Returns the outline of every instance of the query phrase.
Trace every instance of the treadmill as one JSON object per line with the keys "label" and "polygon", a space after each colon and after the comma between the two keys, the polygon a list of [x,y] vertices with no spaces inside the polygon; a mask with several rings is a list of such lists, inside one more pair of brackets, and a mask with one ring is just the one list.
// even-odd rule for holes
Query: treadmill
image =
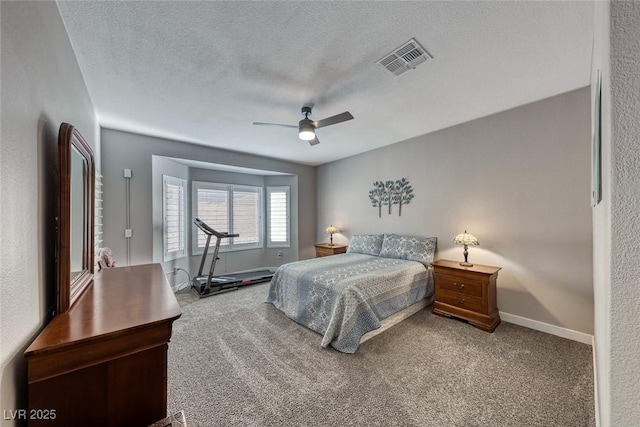
{"label": "treadmill", "polygon": [[[200,298],[202,298],[226,292],[237,290],[242,286],[268,281],[272,278],[274,273],[270,270],[259,270],[227,274],[227,275],[214,276],[213,274],[218,257],[221,240],[227,238],[238,237],[240,234],[230,234],[226,232],[218,232],[196,217],[193,222],[202,231],[207,235],[207,238],[198,273],[191,281],[191,286],[196,292]],[[216,237],[216,243],[208,274],[203,276],[203,271],[212,235]]]}

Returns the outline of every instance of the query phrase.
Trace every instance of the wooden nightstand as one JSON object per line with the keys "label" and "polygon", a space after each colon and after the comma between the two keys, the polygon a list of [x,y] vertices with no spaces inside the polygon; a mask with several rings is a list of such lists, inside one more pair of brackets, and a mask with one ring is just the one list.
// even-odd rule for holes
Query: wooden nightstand
{"label": "wooden nightstand", "polygon": [[316,253],[316,257],[330,256],[331,255],[346,253],[348,246],[344,245],[340,245],[336,244],[332,245],[324,243],[315,244]]}
{"label": "wooden nightstand", "polygon": [[471,267],[463,267],[457,261],[437,260],[432,263],[435,283],[435,299],[432,313],[449,317],[456,317],[467,321],[474,326],[488,332],[493,332],[501,321],[497,307],[496,288],[497,272],[502,268],[476,264]]}

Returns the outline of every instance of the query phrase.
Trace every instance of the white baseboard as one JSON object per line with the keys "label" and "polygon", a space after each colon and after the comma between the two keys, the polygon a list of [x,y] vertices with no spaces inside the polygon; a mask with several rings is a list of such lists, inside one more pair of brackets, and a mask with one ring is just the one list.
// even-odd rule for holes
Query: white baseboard
{"label": "white baseboard", "polygon": [[594,391],[595,415],[595,423],[596,427],[600,427],[599,400],[598,385],[597,381],[598,377],[597,373],[596,356],[595,339],[595,335],[592,339],[593,364]]}
{"label": "white baseboard", "polygon": [[593,335],[588,334],[557,326],[511,314],[503,312],[500,312],[500,316],[503,321],[526,327],[543,332],[564,338],[590,345],[593,345]]}

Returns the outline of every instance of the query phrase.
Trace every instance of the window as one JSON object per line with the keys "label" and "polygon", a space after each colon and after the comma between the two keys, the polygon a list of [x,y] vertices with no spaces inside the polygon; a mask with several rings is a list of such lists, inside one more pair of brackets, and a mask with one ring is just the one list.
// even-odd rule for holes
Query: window
{"label": "window", "polygon": [[164,252],[163,261],[167,261],[186,256],[186,202],[185,198],[186,184],[185,180],[165,175],[163,175],[163,240]]}
{"label": "window", "polygon": [[267,241],[268,247],[290,247],[290,191],[289,187],[267,187]]}
{"label": "window", "polygon": [[[240,235],[233,238],[226,238],[221,240],[221,250],[233,250],[259,248],[263,247],[262,230],[262,214],[263,204],[261,187],[222,184],[202,182],[193,182],[193,215],[199,218],[216,231]],[[203,252],[206,241],[206,235],[196,227],[192,227],[194,231],[193,242],[193,253],[198,254]],[[215,238],[212,238],[211,244],[215,244]]]}

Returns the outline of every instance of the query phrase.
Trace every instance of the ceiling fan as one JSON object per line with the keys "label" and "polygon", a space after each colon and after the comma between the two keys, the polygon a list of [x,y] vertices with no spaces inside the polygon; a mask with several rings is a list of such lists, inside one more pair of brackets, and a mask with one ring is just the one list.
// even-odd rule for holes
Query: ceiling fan
{"label": "ceiling fan", "polygon": [[305,117],[300,121],[298,125],[294,125],[271,123],[253,122],[253,125],[270,126],[280,126],[294,128],[298,128],[299,132],[299,138],[308,141],[312,146],[318,144],[319,142],[315,133],[316,129],[327,126],[336,124],[353,119],[352,114],[347,111],[318,121],[314,121],[309,118],[312,111],[312,106],[303,106],[301,112]]}

